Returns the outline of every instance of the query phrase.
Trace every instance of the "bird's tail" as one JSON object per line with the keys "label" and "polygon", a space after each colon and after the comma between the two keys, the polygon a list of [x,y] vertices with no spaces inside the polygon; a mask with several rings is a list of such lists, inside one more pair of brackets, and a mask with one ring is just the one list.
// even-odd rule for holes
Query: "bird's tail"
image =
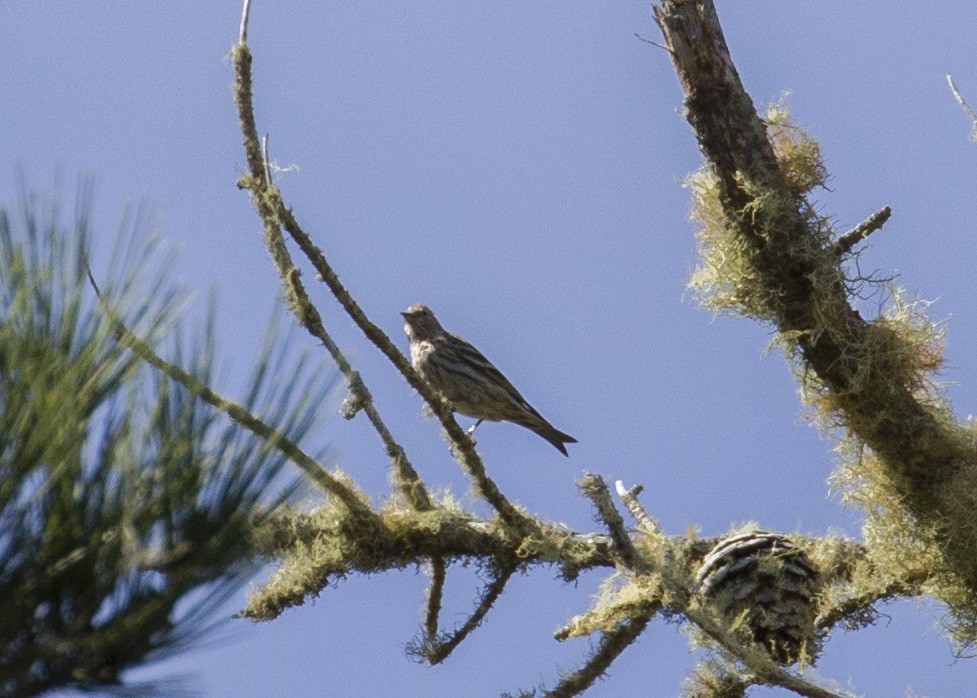
{"label": "bird's tail", "polygon": [[535,419],[531,419],[519,420],[519,424],[533,431],[550,443],[565,456],[569,456],[565,443],[578,443],[575,438],[565,433],[558,430],[543,418],[536,413]]}

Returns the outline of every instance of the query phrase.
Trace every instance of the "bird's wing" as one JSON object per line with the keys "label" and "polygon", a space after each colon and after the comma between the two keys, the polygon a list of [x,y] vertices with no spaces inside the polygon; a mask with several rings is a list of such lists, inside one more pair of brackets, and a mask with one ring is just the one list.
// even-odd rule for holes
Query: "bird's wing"
{"label": "bird's wing", "polygon": [[540,416],[536,410],[532,407],[512,384],[480,351],[467,341],[455,335],[448,335],[448,340],[444,344],[444,348],[448,348],[456,357],[454,363],[471,381],[480,381],[487,380],[502,390],[515,402],[535,415]]}

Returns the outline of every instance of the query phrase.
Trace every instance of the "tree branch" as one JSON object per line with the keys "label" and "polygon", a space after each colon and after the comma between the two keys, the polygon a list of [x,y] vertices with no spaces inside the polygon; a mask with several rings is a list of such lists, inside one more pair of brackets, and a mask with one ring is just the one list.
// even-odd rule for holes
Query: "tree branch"
{"label": "tree branch", "polygon": [[701,630],[734,658],[744,664],[748,671],[754,675],[757,681],[770,685],[777,685],[809,698],[856,698],[852,694],[845,692],[836,692],[815,684],[777,665],[766,652],[758,648],[745,646],[733,637],[707,614],[692,603],[681,608],[681,612]]}
{"label": "tree branch", "polygon": [[613,504],[607,485],[601,476],[589,472],[576,484],[594,504],[597,510],[599,519],[607,526],[616,549],[626,567],[632,570],[637,570],[645,567],[644,563],[639,556],[625,527],[622,517]]}
{"label": "tree branch", "polygon": [[637,484],[628,490],[623,483],[619,479],[615,484],[616,493],[628,509],[640,530],[648,536],[662,536],[662,530],[657,521],[652,517],[648,513],[639,502],[638,497],[643,490],[643,485]]}
{"label": "tree branch", "polygon": [[241,124],[251,176],[242,178],[242,185],[251,191],[253,201],[264,225],[265,240],[284,286],[289,305],[303,327],[323,344],[341,371],[357,405],[363,410],[383,443],[391,462],[398,487],[411,505],[419,509],[429,509],[432,505],[425,487],[402,447],[392,436],[376,409],[369,391],[338,346],[325,329],[321,316],[309,298],[300,279],[300,272],[293,264],[282,235],[278,214],[283,207],[280,193],[271,180],[266,158],[261,147],[254,120],[251,99],[250,54],[243,42],[236,47],[234,53],[237,72],[236,93]]}
{"label": "tree branch", "polygon": [[832,246],[832,251],[839,259],[849,252],[853,247],[874,232],[880,229],[891,216],[891,207],[884,207],[873,214],[868,218],[857,226],[840,237]]}
{"label": "tree branch", "polygon": [[271,620],[288,608],[301,604],[306,598],[319,594],[325,586],[351,573],[374,574],[420,564],[439,555],[445,562],[478,560],[497,570],[512,570],[524,565],[556,565],[563,568],[563,578],[571,578],[585,568],[614,568],[613,544],[608,535],[575,532],[563,526],[549,525],[541,527],[530,542],[499,519],[485,521],[463,513],[441,508],[428,511],[403,511],[384,509],[379,513],[381,525],[368,528],[327,506],[307,514],[295,513],[278,518],[275,534],[268,551],[284,556],[281,565],[269,582],[249,598],[247,607],[240,615],[256,620]]}
{"label": "tree branch", "polygon": [[848,302],[845,278],[822,227],[810,225],[810,207],[778,161],[765,129],[740,81],[731,60],[712,0],[665,0],[654,8],[686,97],[686,114],[707,160],[732,246],[742,250],[744,267],[749,269],[750,279],[727,279],[726,284],[744,283],[742,301],[749,315],[776,323],[787,346],[795,349],[803,365],[824,385],[826,406],[881,459],[878,484],[889,492],[890,506],[902,507],[920,523],[913,529],[939,547],[953,573],[963,580],[972,595],[977,594],[977,529],[969,524],[976,506],[973,483],[977,478],[977,455],[971,435],[948,419],[944,406],[916,397],[926,377],[911,359],[923,351],[885,322],[867,322]]}
{"label": "tree branch", "polygon": [[655,614],[653,610],[642,615],[622,622],[616,630],[602,634],[596,649],[583,667],[565,676],[555,688],[544,693],[548,698],[569,698],[578,695],[588,688],[604,674],[616,658],[639,637]]}
{"label": "tree branch", "polygon": [[[240,186],[251,190],[252,199],[265,226],[266,241],[284,284],[297,290],[293,300],[302,305],[300,319],[313,323],[318,315],[299,284],[281,232],[283,226],[311,259],[317,271],[343,306],[368,337],[394,364],[412,387],[419,392],[440,420],[452,443],[456,456],[474,482],[479,493],[511,525],[530,530],[536,525],[533,520],[510,503],[487,474],[473,443],[453,418],[451,411],[418,374],[379,328],[371,323],[340,282],[322,254],[300,227],[291,212],[284,204],[278,189],[267,179],[253,111],[251,72],[252,57],[246,44],[238,43],[233,50],[236,79],[235,95],[250,175],[241,178]],[[384,441],[403,490],[408,491],[422,506],[427,494],[419,495],[422,483],[407,459],[403,450],[390,436],[366,393],[360,393],[358,400]],[[308,328],[325,344],[342,371],[350,388],[362,385],[331,339],[327,345],[324,330],[320,335],[321,317],[317,325]]]}
{"label": "tree branch", "polygon": [[478,605],[475,610],[465,622],[454,632],[441,639],[435,638],[418,651],[432,665],[436,665],[444,661],[465,638],[481,624],[487,614],[504,590],[516,567],[511,565],[505,569],[498,571],[491,583],[486,586],[482,594]]}
{"label": "tree branch", "polygon": [[338,498],[351,512],[364,521],[378,521],[378,517],[344,484],[334,477],[286,436],[270,427],[240,405],[218,394],[197,378],[176,366],[167,362],[156,354],[151,347],[134,334],[107,305],[86,262],[86,269],[90,283],[116,331],[121,344],[133,350],[136,355],[168,376],[207,403],[226,414],[232,419],[284,454],[304,471],[309,478],[327,492]]}
{"label": "tree branch", "polygon": [[438,635],[439,619],[443,598],[444,586],[446,579],[447,564],[442,556],[436,556],[431,559],[431,582],[429,587],[424,626],[426,644],[436,643]]}
{"label": "tree branch", "polygon": [[948,74],[946,77],[951,91],[955,99],[970,119],[972,123],[971,140],[977,142],[977,114],[974,110],[964,98],[957,88],[951,75]]}

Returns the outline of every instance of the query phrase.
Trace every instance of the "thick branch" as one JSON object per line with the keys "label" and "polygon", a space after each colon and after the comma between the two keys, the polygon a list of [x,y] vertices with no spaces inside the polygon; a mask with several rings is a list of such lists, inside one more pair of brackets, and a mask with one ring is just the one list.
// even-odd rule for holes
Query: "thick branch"
{"label": "thick branch", "polygon": [[712,0],[666,0],[654,8],[686,97],[687,116],[714,175],[719,199],[731,230],[747,251],[754,272],[773,301],[763,310],[785,335],[795,339],[801,357],[831,392],[832,398],[851,430],[885,461],[887,481],[914,516],[935,531],[952,568],[977,592],[977,545],[972,526],[957,526],[952,537],[946,519],[967,516],[959,501],[959,489],[944,486],[965,468],[974,468],[975,456],[971,442],[916,398],[908,377],[879,364],[878,343],[899,341],[885,324],[866,322],[848,302],[844,275],[832,250],[809,228],[796,193],[783,175],[765,129],[741,83],[730,57]]}
{"label": "thick branch", "polygon": [[302,604],[306,598],[317,595],[329,584],[353,572],[372,574],[421,564],[432,558],[441,558],[446,562],[479,560],[497,570],[513,570],[523,565],[544,564],[563,567],[563,577],[571,578],[581,570],[599,567],[614,568],[613,544],[608,535],[578,533],[557,525],[540,527],[530,542],[503,522],[481,520],[463,513],[438,508],[425,512],[384,510],[380,513],[382,525],[366,528],[353,519],[326,507],[308,514],[293,514],[279,519],[274,543],[268,552],[284,556],[279,569],[265,587],[251,597],[242,615],[255,620],[271,620],[287,608]]}

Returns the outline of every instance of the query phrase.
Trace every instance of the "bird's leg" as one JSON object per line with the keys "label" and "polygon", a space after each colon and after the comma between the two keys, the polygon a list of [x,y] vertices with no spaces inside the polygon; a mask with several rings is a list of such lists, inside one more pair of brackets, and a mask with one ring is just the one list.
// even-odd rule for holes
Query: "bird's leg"
{"label": "bird's leg", "polygon": [[479,418],[474,425],[467,430],[467,434],[471,439],[476,429],[484,420]]}

